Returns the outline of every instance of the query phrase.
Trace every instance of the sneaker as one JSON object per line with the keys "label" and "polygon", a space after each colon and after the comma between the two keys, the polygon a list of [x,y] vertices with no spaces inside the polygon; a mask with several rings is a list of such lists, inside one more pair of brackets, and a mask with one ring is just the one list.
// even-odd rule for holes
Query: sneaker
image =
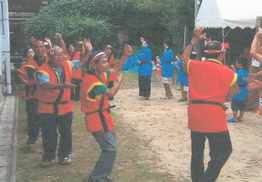
{"label": "sneaker", "polygon": [[242,122],[244,121],[238,118],[240,117],[237,118],[238,122]]}
{"label": "sneaker", "polygon": [[114,182],[114,180],[109,176],[108,175],[105,179],[106,182]]}
{"label": "sneaker", "polygon": [[183,99],[178,99],[177,102],[185,102],[187,100]]}
{"label": "sneaker", "polygon": [[[93,180],[91,177],[91,175],[88,180],[88,182],[107,182],[105,178],[105,180]],[[110,182],[110,181],[109,180],[109,182]],[[112,180],[112,182],[113,182],[113,181]]]}
{"label": "sneaker", "polygon": [[227,122],[232,123],[237,123],[239,121],[235,121],[233,118],[229,118],[228,120],[227,118]]}
{"label": "sneaker", "polygon": [[139,96],[140,101],[141,100],[145,100],[145,97],[141,96]]}

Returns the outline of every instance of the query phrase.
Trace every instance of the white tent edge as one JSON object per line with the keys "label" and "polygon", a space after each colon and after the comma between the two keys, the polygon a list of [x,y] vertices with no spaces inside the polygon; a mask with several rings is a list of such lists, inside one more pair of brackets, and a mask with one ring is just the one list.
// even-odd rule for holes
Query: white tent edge
{"label": "white tent edge", "polygon": [[224,28],[229,27],[233,29],[237,27],[242,28],[242,29],[247,27],[254,28],[256,27],[257,17],[262,17],[262,5],[261,0],[247,0],[249,1],[243,0],[203,0],[201,4],[200,8],[195,20],[195,26],[200,26],[208,28]]}

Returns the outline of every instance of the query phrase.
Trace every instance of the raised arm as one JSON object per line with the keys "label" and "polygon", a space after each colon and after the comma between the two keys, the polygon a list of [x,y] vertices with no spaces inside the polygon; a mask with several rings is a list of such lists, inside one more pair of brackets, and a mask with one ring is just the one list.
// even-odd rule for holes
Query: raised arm
{"label": "raised arm", "polygon": [[80,64],[81,66],[85,64],[87,61],[91,53],[93,48],[91,43],[89,39],[87,41],[85,38],[83,42],[84,46],[84,54],[82,54],[82,56],[80,58]]}
{"label": "raised arm", "polygon": [[185,48],[181,57],[182,59],[187,58],[189,58],[191,54],[194,47],[194,44],[195,46],[197,42],[198,44],[198,42],[206,37],[206,34],[205,33],[203,34],[202,35],[203,27],[196,27],[194,30],[192,39],[188,46]]}
{"label": "raised arm", "polygon": [[122,74],[118,74],[117,77],[117,81],[115,85],[111,88],[107,90],[102,94],[104,94],[110,97],[114,97],[117,93],[120,88],[121,85],[123,81],[123,77]]}
{"label": "raised arm", "polygon": [[262,33],[262,29],[260,28],[259,27],[259,31],[255,34],[252,44],[251,43],[250,55],[260,62],[261,64],[262,62],[262,51],[261,47]]}
{"label": "raised arm", "polygon": [[125,45],[124,51],[122,57],[120,59],[114,66],[110,71],[112,72],[110,73],[111,75],[119,72],[122,68],[124,64],[128,57],[129,56],[133,53],[133,52],[132,48],[128,45]]}
{"label": "raised arm", "polygon": [[66,45],[63,39],[61,34],[60,33],[56,33],[55,36],[56,39],[59,40],[60,46],[65,54],[67,53],[67,50]]}

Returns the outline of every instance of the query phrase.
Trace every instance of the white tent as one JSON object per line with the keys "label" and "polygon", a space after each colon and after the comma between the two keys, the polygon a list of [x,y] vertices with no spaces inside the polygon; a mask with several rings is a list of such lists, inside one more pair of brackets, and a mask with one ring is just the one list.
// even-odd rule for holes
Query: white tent
{"label": "white tent", "polygon": [[242,29],[246,27],[255,28],[257,16],[262,16],[262,0],[203,0],[196,18],[195,23],[196,26],[200,26],[212,28],[223,28],[227,27],[234,28],[238,27],[242,28]]}

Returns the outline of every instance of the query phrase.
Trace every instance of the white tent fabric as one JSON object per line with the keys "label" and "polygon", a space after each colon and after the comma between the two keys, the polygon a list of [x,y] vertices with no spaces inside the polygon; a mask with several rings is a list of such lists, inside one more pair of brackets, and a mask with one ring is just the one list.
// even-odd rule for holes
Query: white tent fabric
{"label": "white tent fabric", "polygon": [[255,28],[257,16],[262,16],[262,0],[203,0],[198,13],[195,23],[196,26],[200,26],[212,28],[223,28],[227,27],[234,28],[238,27],[242,28],[242,29],[246,27]]}

